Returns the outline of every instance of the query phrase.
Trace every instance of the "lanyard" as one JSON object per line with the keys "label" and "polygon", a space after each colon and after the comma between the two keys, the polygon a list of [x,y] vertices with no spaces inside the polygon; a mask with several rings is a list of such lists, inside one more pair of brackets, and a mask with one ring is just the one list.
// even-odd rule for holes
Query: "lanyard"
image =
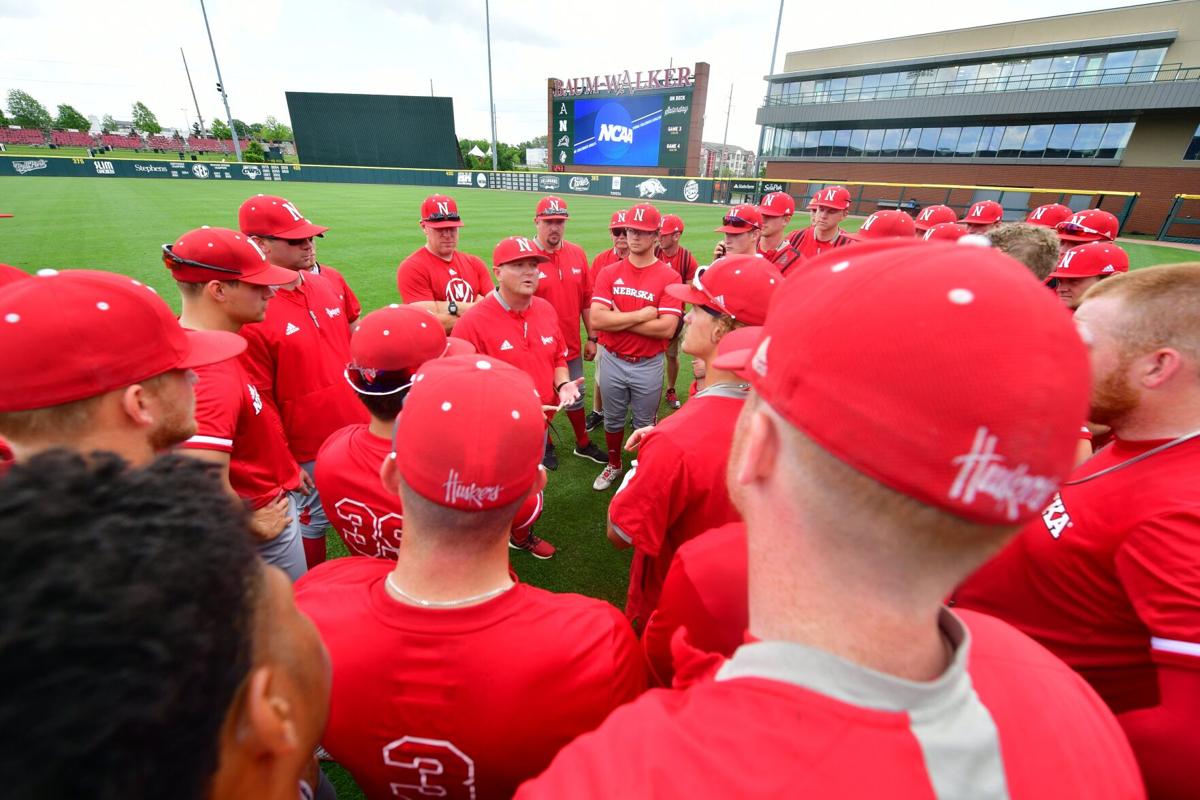
{"label": "lanyard", "polygon": [[1131,458],[1087,476],[1077,479],[1064,482],[1063,486],[1071,486],[1083,483],[1117,471],[1200,436],[1200,429],[1183,435]]}

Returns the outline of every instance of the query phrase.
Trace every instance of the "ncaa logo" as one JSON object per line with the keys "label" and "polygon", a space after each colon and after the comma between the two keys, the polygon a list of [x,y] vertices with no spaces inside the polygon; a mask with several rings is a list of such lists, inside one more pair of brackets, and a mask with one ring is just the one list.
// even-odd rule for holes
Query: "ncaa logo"
{"label": "ncaa logo", "polygon": [[606,161],[616,160],[624,156],[634,142],[634,132],[632,120],[624,106],[618,103],[607,103],[597,112],[595,120],[595,135],[598,149]]}

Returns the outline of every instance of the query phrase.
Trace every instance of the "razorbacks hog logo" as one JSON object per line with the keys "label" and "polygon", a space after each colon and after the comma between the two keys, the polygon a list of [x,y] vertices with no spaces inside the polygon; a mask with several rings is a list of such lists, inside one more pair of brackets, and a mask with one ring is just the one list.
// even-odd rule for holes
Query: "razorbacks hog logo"
{"label": "razorbacks hog logo", "polygon": [[651,178],[637,184],[640,198],[654,198],[667,193],[667,188],[661,181],[656,178]]}

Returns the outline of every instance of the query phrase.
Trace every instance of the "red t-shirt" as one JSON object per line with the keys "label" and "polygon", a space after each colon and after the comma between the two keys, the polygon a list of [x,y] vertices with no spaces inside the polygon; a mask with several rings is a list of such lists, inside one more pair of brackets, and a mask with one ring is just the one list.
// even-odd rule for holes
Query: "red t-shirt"
{"label": "red t-shirt", "polygon": [[[329,519],[351,554],[393,560],[397,559],[402,537],[403,515],[401,498],[384,488],[380,476],[381,466],[391,451],[391,441],[372,433],[366,424],[346,426],[329,437],[318,453],[314,471],[314,480]],[[516,515],[513,528],[529,527],[540,517],[543,501],[541,492],[529,493]]]}
{"label": "red t-shirt", "polygon": [[199,379],[194,387],[197,433],[179,447],[186,449],[213,450],[230,454],[229,479],[234,492],[257,509],[271,501],[283,490],[291,491],[299,486],[299,466],[288,449],[280,423],[273,406],[266,402],[237,358],[193,369]]}
{"label": "red t-shirt", "polygon": [[669,256],[664,253],[661,248],[656,248],[656,254],[660,260],[667,264],[677,273],[679,278],[675,283],[691,283],[698,268],[698,262],[690,251],[681,247],[677,247],[675,253]]}
{"label": "red t-shirt", "polygon": [[[556,312],[561,334],[567,350],[566,359],[571,360],[579,357],[581,353],[580,327],[582,311],[588,308],[590,303],[591,287],[587,258],[582,248],[573,243],[563,241],[559,249],[553,252],[541,251],[552,260],[540,265],[538,286],[536,296],[549,302]],[[456,326],[455,336],[461,336]],[[540,242],[535,239],[537,246],[541,248]]]}
{"label": "red t-shirt", "polygon": [[280,290],[269,303],[264,321],[243,326],[240,333],[248,341],[248,348],[239,359],[264,398],[276,405],[290,450],[298,462],[305,463],[314,459],[321,445],[330,434],[346,425],[366,421],[368,414],[344,378],[344,371],[349,361],[349,325],[340,299],[324,276],[306,273],[300,286],[293,290]]}
{"label": "red t-shirt", "polygon": [[[944,635],[957,645],[955,660],[937,682],[917,683],[884,676],[810,647],[780,642],[747,643],[709,680],[684,691],[654,690],[613,713],[600,728],[565,747],[545,773],[519,788],[518,800],[653,797],[657,800],[725,798],[895,798],[931,800],[936,797],[1087,798],[1094,800],[1136,800],[1145,796],[1131,750],[1111,713],[1079,677],[1028,638],[993,618],[964,612],[959,620],[946,613],[942,617]],[[969,625],[969,645],[961,639]]]}
{"label": "red t-shirt", "polygon": [[[644,439],[633,467],[612,499],[608,517],[617,534],[635,546],[625,613],[636,626],[642,627],[657,604],[662,585],[678,546],[711,528],[741,519],[727,492],[726,469],[734,428],[747,392],[718,385],[697,394],[686,406],[657,425]],[[703,446],[698,446],[697,437],[703,437]]]}
{"label": "red t-shirt", "polygon": [[407,303],[426,301],[444,302],[451,297],[457,302],[475,302],[492,291],[493,285],[489,271],[481,259],[473,255],[455,251],[448,262],[433,253],[423,245],[400,264],[397,273],[397,284],[402,300]]}
{"label": "red t-shirt", "polygon": [[[626,258],[602,269],[595,279],[591,301],[621,312],[635,311],[648,306],[657,307],[660,317],[668,314],[680,320],[683,315],[682,302],[665,292],[666,286],[678,282],[678,274],[668,265],[660,261],[643,268],[634,267]],[[629,357],[651,357],[666,351],[670,338],[653,338],[627,331],[598,331],[599,342],[612,352]]]}
{"label": "red t-shirt", "polygon": [[[1000,616],[1047,647],[1083,676],[1117,713],[1159,704],[1155,662],[1168,662],[1200,671],[1200,486],[1195,479],[1200,466],[1200,441],[1191,440],[1115,472],[1075,485],[1065,485],[1039,518],[1028,524],[1002,552],[970,577],[955,595],[958,605]],[[1129,459],[1165,442],[1126,442],[1119,439],[1076,468],[1071,479],[1082,478]]]}
{"label": "red t-shirt", "polygon": [[652,682],[669,687],[676,671],[670,643],[678,630],[685,629],[689,646],[700,651],[730,657],[744,641],[748,625],[747,537],[744,522],[734,522],[706,532],[679,547],[667,573],[657,606],[649,618],[642,636],[642,642]]}
{"label": "red t-shirt", "polygon": [[789,235],[787,242],[799,255],[801,261],[815,257],[832,249],[852,244],[854,240],[850,239],[844,232],[838,229],[836,236],[830,241],[818,241],[812,226],[796,231]]}
{"label": "red t-shirt", "polygon": [[790,270],[802,261],[802,257],[791,244],[789,239],[785,237],[777,248],[771,249],[765,249],[760,245],[757,252],[777,267],[786,278]]}
{"label": "red t-shirt", "polygon": [[473,343],[478,352],[508,363],[526,372],[531,377],[544,405],[558,405],[557,394],[554,390],[554,369],[566,366],[566,349],[555,310],[548,302],[535,296],[529,308],[522,312],[506,309],[498,291],[494,291],[467,311],[455,325],[454,336]]}
{"label": "red t-shirt", "polygon": [[594,285],[595,280],[599,273],[604,267],[622,260],[623,256],[619,255],[615,248],[616,247],[612,247],[599,252],[592,261],[589,270],[589,284]]}
{"label": "red t-shirt", "polygon": [[361,314],[361,304],[341,273],[328,265],[324,264],[318,264],[308,271],[314,274],[318,274],[326,278],[343,304],[343,310],[349,323],[355,322]]}
{"label": "red t-shirt", "polygon": [[426,609],[397,602],[386,592],[385,578],[395,565],[376,559],[349,558],[330,561],[309,572],[295,586],[297,604],[315,623],[332,659],[333,679],[329,718],[322,743],[369,797],[509,798],[519,783],[544,769],[562,745],[597,726],[613,710],[644,690],[644,674],[637,642],[619,611],[601,601],[572,594],[555,594],[522,583],[483,604],[464,608]]}

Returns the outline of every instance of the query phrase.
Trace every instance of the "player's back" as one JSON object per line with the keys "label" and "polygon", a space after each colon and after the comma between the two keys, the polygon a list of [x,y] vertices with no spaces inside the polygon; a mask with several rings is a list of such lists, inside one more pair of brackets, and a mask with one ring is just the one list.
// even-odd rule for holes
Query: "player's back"
{"label": "player's back", "polygon": [[510,796],[519,783],[542,770],[564,744],[598,725],[613,708],[635,697],[645,686],[636,640],[616,609],[600,601],[576,595],[557,595],[521,583],[486,603],[459,609],[426,609],[398,602],[387,593],[384,580],[395,564],[375,559],[340,559],[317,568],[296,588],[298,605],[315,621],[332,657],[334,677],[330,718],[322,744],[352,775],[370,798],[393,797],[397,785],[413,796],[486,799]]}
{"label": "player's back", "polygon": [[365,423],[345,427],[332,434],[321,447],[316,459],[314,479],[329,520],[353,555],[396,559],[399,550],[402,530],[402,506],[399,496],[386,491],[380,479],[380,467],[391,450],[391,442],[372,433]]}

